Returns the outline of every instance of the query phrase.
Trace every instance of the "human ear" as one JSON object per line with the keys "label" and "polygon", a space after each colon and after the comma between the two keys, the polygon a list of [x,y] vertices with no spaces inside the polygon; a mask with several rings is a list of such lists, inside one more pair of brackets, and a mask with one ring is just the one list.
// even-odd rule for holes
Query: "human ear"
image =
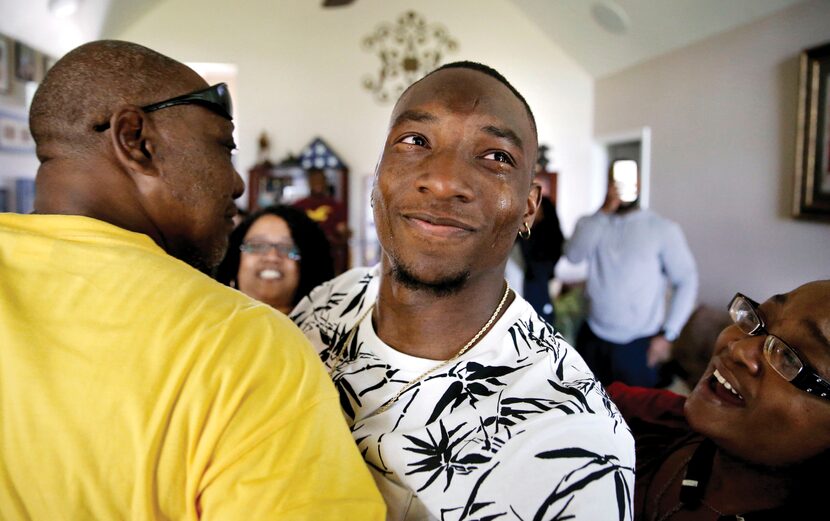
{"label": "human ear", "polygon": [[528,223],[529,226],[534,222],[535,216],[541,201],[542,193],[541,191],[542,187],[537,183],[532,183],[528,194],[526,203],[527,203],[526,211],[523,218],[523,222]]}
{"label": "human ear", "polygon": [[156,177],[159,172],[154,157],[157,134],[150,120],[140,108],[128,105],[120,108],[114,113],[110,121],[111,133],[111,143],[117,160],[129,173],[136,175]]}

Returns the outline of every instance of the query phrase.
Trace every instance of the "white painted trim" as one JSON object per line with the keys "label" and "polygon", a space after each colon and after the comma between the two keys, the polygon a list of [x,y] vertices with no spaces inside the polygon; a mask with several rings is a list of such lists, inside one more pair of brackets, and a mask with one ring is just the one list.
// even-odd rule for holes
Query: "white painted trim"
{"label": "white painted trim", "polygon": [[641,177],[643,186],[641,190],[641,208],[648,208],[650,203],[650,178],[651,156],[651,131],[650,127],[643,127],[641,133]]}

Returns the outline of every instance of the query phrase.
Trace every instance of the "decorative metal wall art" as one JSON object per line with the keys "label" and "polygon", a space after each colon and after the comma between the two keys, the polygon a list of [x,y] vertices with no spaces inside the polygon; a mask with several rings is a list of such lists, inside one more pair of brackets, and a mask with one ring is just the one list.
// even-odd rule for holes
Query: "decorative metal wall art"
{"label": "decorative metal wall art", "polygon": [[438,66],[446,53],[455,52],[458,48],[458,42],[450,36],[446,28],[437,23],[427,24],[424,17],[413,11],[407,11],[398,17],[396,23],[383,23],[371,34],[363,39],[362,44],[365,50],[378,56],[380,60],[380,68],[376,76],[366,76],[363,81],[364,87],[372,93],[379,102],[394,100],[411,84]]}

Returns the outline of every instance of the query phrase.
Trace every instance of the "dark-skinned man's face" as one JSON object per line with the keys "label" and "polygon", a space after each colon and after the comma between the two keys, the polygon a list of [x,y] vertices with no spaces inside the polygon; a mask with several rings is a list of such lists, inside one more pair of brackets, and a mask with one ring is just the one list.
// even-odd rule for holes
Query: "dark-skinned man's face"
{"label": "dark-skinned man's face", "polygon": [[535,161],[536,135],[523,104],[500,82],[480,72],[466,69],[446,69],[430,75],[405,92],[394,109],[382,156],[377,168],[374,195],[374,211],[378,234],[388,268],[405,271],[407,276],[425,285],[452,285],[485,272],[501,272],[523,220],[532,221],[538,195],[530,181]]}
{"label": "dark-skinned man's face", "polygon": [[[229,234],[233,227],[233,217],[237,211],[233,201],[244,191],[244,184],[231,161],[231,152],[235,148],[232,122],[203,107],[195,105],[182,105],[153,113],[147,116],[160,115],[155,124],[163,138],[156,157],[167,189],[165,211],[156,217],[169,253],[200,269],[210,269],[221,261],[227,248]],[[193,90],[204,87],[195,84]]]}

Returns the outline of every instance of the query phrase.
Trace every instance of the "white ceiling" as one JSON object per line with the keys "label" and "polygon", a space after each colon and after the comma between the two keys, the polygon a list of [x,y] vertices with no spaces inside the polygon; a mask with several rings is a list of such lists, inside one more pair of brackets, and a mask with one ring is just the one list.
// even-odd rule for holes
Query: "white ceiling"
{"label": "white ceiling", "polygon": [[91,40],[99,39],[107,35],[118,34],[145,13],[164,0],[79,0],[79,6],[76,12],[65,18],[57,18],[49,10],[49,0],[0,0],[0,33],[21,41],[38,50],[54,57],[59,57],[74,48]]}
{"label": "white ceiling", "polygon": [[[805,0],[500,0],[511,2],[592,76],[599,78],[765,16]],[[83,0],[77,13],[67,20],[57,20],[47,12],[47,0],[0,0],[0,31],[55,56],[59,56],[83,42],[106,35],[119,34],[136,19],[166,0]],[[628,20],[628,30],[618,35],[602,28],[590,14],[597,4],[605,4]],[[473,7],[476,0],[467,0]]]}
{"label": "white ceiling", "polygon": [[[522,11],[559,46],[595,78],[602,77],[717,34],[748,23],[800,2],[804,0],[510,0]],[[603,4],[619,11],[629,22],[628,31],[622,34],[615,34],[604,29],[593,19],[591,12],[594,4]]]}

